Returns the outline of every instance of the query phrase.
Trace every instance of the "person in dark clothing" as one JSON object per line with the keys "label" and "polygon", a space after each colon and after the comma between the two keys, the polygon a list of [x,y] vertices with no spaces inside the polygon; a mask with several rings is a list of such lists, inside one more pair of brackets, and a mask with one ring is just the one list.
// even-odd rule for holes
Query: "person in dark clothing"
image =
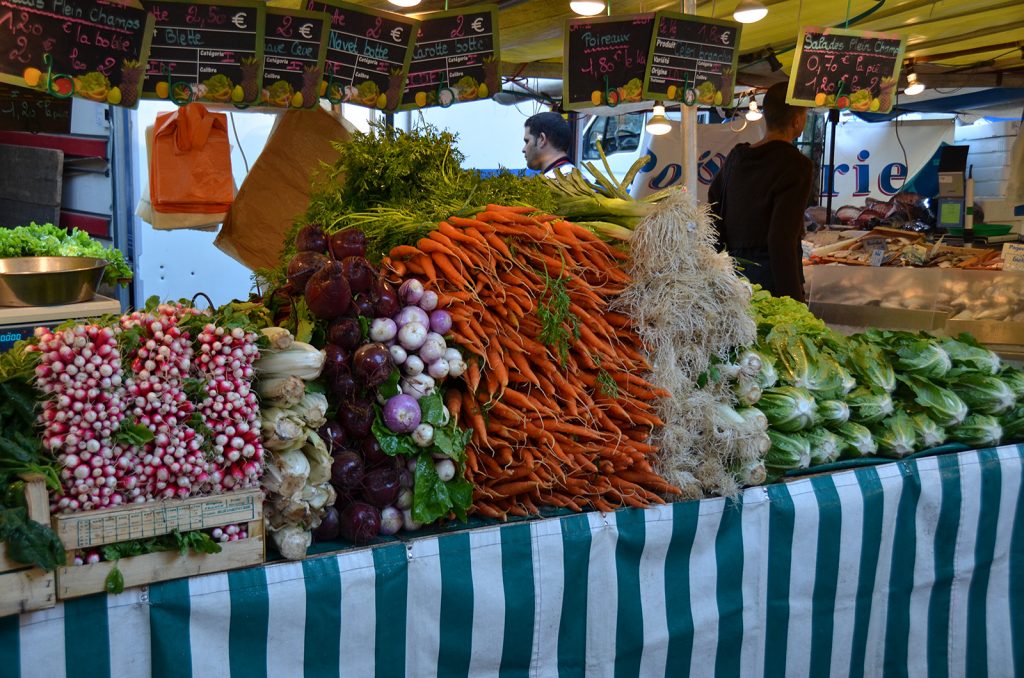
{"label": "person in dark clothing", "polygon": [[743,262],[743,274],[753,283],[759,284],[776,296],[788,296],[804,302],[801,242],[804,232],[803,217],[811,190],[813,164],[791,143],[803,132],[808,109],[789,105],[785,102],[787,83],[778,83],[767,90],[762,105],[767,130],[764,138],[755,144],[739,143],[731,152],[709,188],[708,199],[718,220],[719,246]]}
{"label": "person in dark clothing", "polygon": [[570,173],[574,167],[568,153],[572,139],[571,129],[567,121],[556,112],[542,112],[534,115],[527,119],[524,126],[524,145],[523,152],[529,169],[541,171],[548,178],[554,177],[556,172],[563,174]]}

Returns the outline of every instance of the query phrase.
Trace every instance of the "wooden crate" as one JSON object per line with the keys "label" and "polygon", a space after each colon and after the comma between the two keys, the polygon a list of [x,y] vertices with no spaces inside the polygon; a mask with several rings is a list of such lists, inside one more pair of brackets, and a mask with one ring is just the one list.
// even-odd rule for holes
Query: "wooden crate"
{"label": "wooden crate", "polygon": [[[125,588],[261,564],[265,558],[265,540],[262,511],[262,490],[256,489],[231,492],[215,496],[163,501],[53,516],[53,526],[68,551],[84,551],[115,543],[164,535],[176,530],[183,532],[246,523],[247,539],[221,543],[222,551],[216,554],[180,554],[176,551],[155,553],[120,559],[116,564],[123,577]],[[56,581],[58,598],[64,600],[103,591],[107,576],[115,566],[114,562],[105,561],[93,564],[74,565],[58,568]]]}
{"label": "wooden crate", "polygon": [[[0,546],[0,616],[53,607],[56,601],[54,572],[47,572],[41,568],[28,566],[12,560],[7,556],[6,547]],[[48,498],[45,483],[42,475],[24,476],[27,511],[30,519],[43,524],[48,524],[50,520]]]}

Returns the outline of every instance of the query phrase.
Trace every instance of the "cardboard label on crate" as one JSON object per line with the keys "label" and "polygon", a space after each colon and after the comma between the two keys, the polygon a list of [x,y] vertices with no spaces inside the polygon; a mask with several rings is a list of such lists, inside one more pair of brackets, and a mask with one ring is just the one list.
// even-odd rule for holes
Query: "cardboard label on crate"
{"label": "cardboard label on crate", "polygon": [[1002,250],[1003,266],[1003,270],[1024,270],[1024,244],[1018,243],[1004,243]]}

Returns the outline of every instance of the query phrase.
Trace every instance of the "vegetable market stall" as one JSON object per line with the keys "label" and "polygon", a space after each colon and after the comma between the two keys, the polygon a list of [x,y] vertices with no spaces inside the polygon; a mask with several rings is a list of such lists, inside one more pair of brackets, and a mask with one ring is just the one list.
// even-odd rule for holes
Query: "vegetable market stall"
{"label": "vegetable market stall", "polygon": [[1024,670],[1024,445],[912,459],[746,490],[736,501],[713,499],[605,514],[592,513],[488,527],[161,584],[116,595],[99,595],[59,604],[55,609],[0,619],[0,653],[9,675],[205,675],[213,666],[247,676],[268,675],[337,675],[338,667],[354,675],[484,675],[500,671],[608,675],[717,674],[803,675],[944,672],[953,675],[1005,675]]}

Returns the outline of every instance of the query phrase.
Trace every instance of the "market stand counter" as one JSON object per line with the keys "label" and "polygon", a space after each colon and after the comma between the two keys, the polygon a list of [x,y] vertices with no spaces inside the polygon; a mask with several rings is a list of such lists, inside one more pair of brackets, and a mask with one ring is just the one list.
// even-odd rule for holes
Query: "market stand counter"
{"label": "market stand counter", "polygon": [[0,619],[0,664],[10,676],[201,676],[230,669],[232,675],[262,676],[334,675],[454,675],[532,674],[597,675],[878,675],[883,674],[1007,675],[1024,673],[1024,446],[1008,446],[900,461],[747,490],[735,501],[712,499],[609,514],[592,513],[488,527],[153,585],[115,595],[98,595],[61,603],[56,608]]}

